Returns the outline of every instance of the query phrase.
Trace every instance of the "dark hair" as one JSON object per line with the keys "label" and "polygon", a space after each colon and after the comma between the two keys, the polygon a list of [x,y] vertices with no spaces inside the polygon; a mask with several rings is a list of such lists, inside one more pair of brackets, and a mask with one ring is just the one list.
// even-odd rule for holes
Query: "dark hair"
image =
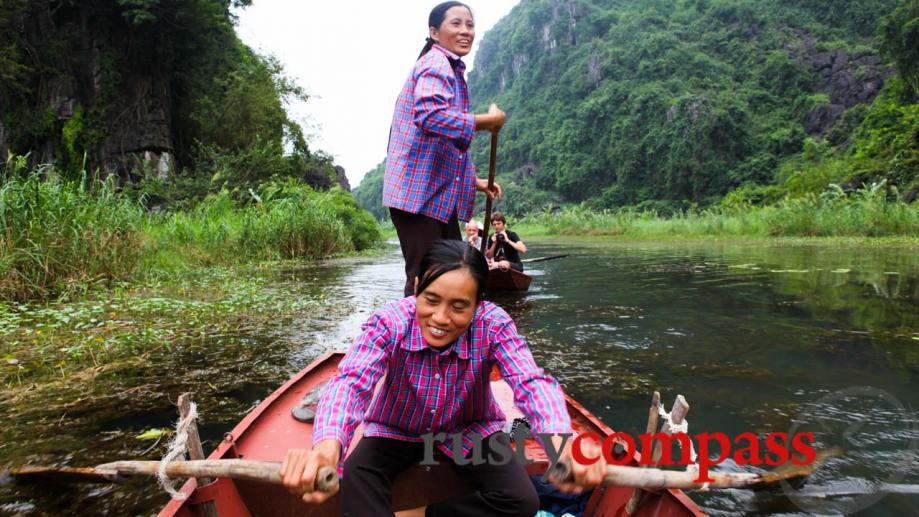
{"label": "dark hair", "polygon": [[476,302],[481,301],[484,296],[488,274],[488,267],[484,255],[478,250],[464,242],[457,240],[438,240],[430,248],[422,260],[418,277],[418,283],[415,294],[418,295],[445,273],[459,269],[466,269],[476,282]]}
{"label": "dark hair", "polygon": [[503,213],[499,211],[495,211],[491,216],[491,220],[492,222],[496,221],[500,221],[505,223],[506,225],[506,220],[504,215]]}
{"label": "dark hair", "polygon": [[[471,14],[472,10],[468,5],[458,1],[447,1],[439,4],[433,8],[429,15],[428,23],[428,27],[439,28],[445,19],[446,13],[450,9],[454,7],[465,7]],[[427,53],[432,47],[435,42],[432,38],[428,37],[426,43],[418,57],[419,59]]]}

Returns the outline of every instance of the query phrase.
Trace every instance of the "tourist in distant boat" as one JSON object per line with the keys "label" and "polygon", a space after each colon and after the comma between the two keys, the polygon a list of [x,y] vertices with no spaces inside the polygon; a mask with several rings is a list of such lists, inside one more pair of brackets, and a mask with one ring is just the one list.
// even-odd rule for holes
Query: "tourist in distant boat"
{"label": "tourist in distant boat", "polygon": [[528,252],[526,246],[517,234],[514,232],[507,230],[505,216],[500,212],[497,211],[492,214],[491,223],[494,228],[495,233],[490,239],[488,248],[486,252],[487,257],[491,260],[490,267],[505,270],[511,268],[519,271],[523,271],[523,265],[519,254]]}
{"label": "tourist in distant boat", "polygon": [[484,130],[498,132],[503,125],[506,115],[493,103],[486,114],[470,113],[468,92],[464,75],[465,65],[460,59],[471,51],[475,30],[471,9],[463,3],[450,1],[437,5],[429,15],[429,37],[397,99],[390,132],[383,187],[382,204],[389,208],[391,219],[396,229],[405,261],[406,280],[403,291],[407,297],[411,294],[422,256],[435,240],[443,238],[461,240],[458,221],[468,221],[472,216],[476,190],[483,191],[489,198],[502,195],[501,187],[495,183],[489,192],[487,180],[477,178],[472,159],[468,150],[475,131]]}
{"label": "tourist in distant boat", "polygon": [[[513,391],[514,400],[536,433],[571,433],[571,424],[560,385],[536,364],[525,340],[519,335],[512,319],[498,306],[483,299],[489,268],[482,253],[457,240],[440,240],[424,255],[416,285],[417,294],[385,305],[371,316],[326,388],[316,410],[312,449],[290,449],[280,470],[284,486],[307,502],[321,503],[334,494],[314,491],[315,478],[321,467],[337,468],[359,424],[363,424],[363,436],[345,460],[340,484],[342,514],[352,516],[392,515],[392,483],[398,474],[424,458],[426,446],[423,435],[463,433],[461,444],[450,439],[436,445],[443,457],[472,488],[474,492],[396,515],[533,516],[539,508],[538,496],[523,466],[510,453],[502,465],[497,461],[455,463],[458,452],[470,459],[473,435],[483,437],[481,458],[493,458],[492,439],[507,446],[507,436],[501,432],[507,420],[493,397],[489,374],[495,364]],[[584,456],[600,460],[589,466],[571,460],[571,441],[554,436],[551,444],[574,469],[574,483],[555,482],[562,491],[575,492],[600,484],[607,467],[597,443],[582,441]],[[374,392],[379,379],[384,383]]]}
{"label": "tourist in distant boat", "polygon": [[480,249],[482,244],[482,239],[480,235],[481,230],[477,221],[471,220],[465,224],[465,231],[466,235],[463,237],[463,241],[467,243],[475,249]]}

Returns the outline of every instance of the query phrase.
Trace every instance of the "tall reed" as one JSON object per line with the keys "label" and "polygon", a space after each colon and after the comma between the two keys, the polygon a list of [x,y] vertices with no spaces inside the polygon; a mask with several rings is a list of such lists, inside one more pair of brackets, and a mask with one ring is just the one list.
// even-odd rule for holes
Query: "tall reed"
{"label": "tall reed", "polygon": [[142,247],[141,227],[143,212],[137,204],[119,195],[112,183],[69,182],[56,180],[52,169],[42,168],[23,177],[14,174],[0,185],[0,297],[10,299],[42,297],[94,282],[127,279],[134,273]]}
{"label": "tall reed", "polygon": [[53,167],[43,166],[31,171],[25,170],[25,159],[9,163],[4,177],[0,177],[0,299],[44,299],[104,281],[130,280],[141,274],[191,267],[285,259],[313,259],[372,247],[381,240],[379,228],[371,215],[360,207],[350,194],[339,189],[321,193],[295,181],[264,185],[259,193],[250,191],[251,199],[245,202],[236,201],[225,191],[209,196],[190,211],[161,214],[148,213],[142,203],[122,195],[112,182],[62,181]]}
{"label": "tall reed", "polygon": [[350,195],[333,190],[329,192],[315,192],[307,186],[287,183],[281,186],[266,186],[260,195],[253,193],[254,203],[239,207],[226,191],[211,195],[190,211],[149,218],[146,230],[156,244],[152,267],[168,268],[183,265],[208,265],[284,259],[312,259],[364,249],[376,245],[380,239],[379,230],[371,215],[357,206]]}

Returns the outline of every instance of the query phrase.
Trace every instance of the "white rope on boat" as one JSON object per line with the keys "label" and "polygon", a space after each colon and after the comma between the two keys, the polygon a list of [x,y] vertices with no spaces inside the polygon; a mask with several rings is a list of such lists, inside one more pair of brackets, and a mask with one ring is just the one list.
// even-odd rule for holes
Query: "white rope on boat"
{"label": "white rope on boat", "polygon": [[197,411],[196,404],[191,402],[188,414],[176,424],[176,431],[166,454],[159,463],[157,474],[158,482],[163,489],[170,494],[173,499],[180,500],[185,500],[188,496],[180,492],[176,489],[171,478],[166,475],[167,464],[180,458],[184,459],[187,450],[188,434],[188,429],[195,421],[197,417]]}
{"label": "white rope on boat", "polygon": [[[692,437],[688,435],[688,420],[684,418],[681,424],[674,424],[671,419],[671,413],[666,412],[662,403],[658,404],[658,415],[664,420],[660,431],[667,434],[681,433],[686,434],[689,439],[690,447],[690,456],[691,464],[686,466],[686,470],[698,472],[697,454],[694,448]],[[709,483],[705,482],[698,490],[703,492],[709,490]]]}

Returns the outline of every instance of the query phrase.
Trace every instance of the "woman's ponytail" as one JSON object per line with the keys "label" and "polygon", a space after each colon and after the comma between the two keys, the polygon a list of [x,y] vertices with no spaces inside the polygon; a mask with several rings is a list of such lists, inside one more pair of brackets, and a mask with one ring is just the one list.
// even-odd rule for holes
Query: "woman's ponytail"
{"label": "woman's ponytail", "polygon": [[432,47],[435,42],[431,37],[427,37],[429,38],[426,38],[426,43],[422,50],[421,51],[417,59],[419,59],[431,50]]}

